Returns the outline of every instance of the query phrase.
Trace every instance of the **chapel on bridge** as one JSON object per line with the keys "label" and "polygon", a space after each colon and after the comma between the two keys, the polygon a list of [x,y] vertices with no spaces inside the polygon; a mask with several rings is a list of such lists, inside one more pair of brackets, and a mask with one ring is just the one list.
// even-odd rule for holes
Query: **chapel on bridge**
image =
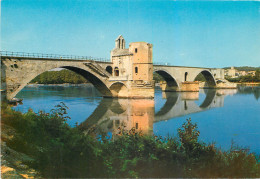
{"label": "chapel on bridge", "polygon": [[125,40],[122,35],[120,35],[116,38],[115,43],[115,47],[111,52],[111,61],[113,65],[112,68],[112,75],[115,79],[117,78],[123,80],[123,79],[127,80],[132,81],[137,84],[152,84],[153,82],[153,73],[152,50],[152,44],[145,42],[133,42],[129,44],[129,48],[125,49]]}

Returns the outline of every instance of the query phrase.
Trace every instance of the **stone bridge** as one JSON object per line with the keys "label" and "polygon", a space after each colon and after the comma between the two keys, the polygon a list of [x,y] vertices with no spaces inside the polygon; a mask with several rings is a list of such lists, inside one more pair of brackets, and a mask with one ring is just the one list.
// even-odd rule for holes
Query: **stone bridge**
{"label": "stone bridge", "polygon": [[[80,74],[96,87],[99,92],[105,97],[141,98],[154,98],[154,83],[140,79],[134,80],[128,78],[129,74],[116,76],[115,75],[112,62],[108,62],[93,60],[72,58],[72,59],[67,58],[39,57],[31,56],[27,57],[20,54],[13,56],[9,54],[5,55],[2,51],[1,60],[1,89],[4,95],[9,100],[16,96],[17,93],[21,90],[33,79],[37,76],[46,71],[57,68],[64,68]],[[210,87],[216,87],[216,80],[224,78],[224,73],[222,69],[197,68],[189,67],[168,66],[160,65],[152,65],[153,71],[159,74],[165,79],[166,83],[162,84],[162,91],[198,91],[198,86],[194,87],[194,81],[196,76],[200,73],[204,75]]]}
{"label": "stone bridge", "polygon": [[[1,89],[6,90],[7,99],[12,99],[21,90],[33,79],[37,76],[46,71],[57,68],[62,68],[70,70],[77,73],[81,75],[94,85],[104,96],[112,96],[116,93],[119,93],[119,91],[114,91],[118,85],[117,81],[110,81],[109,78],[111,75],[105,70],[108,65],[109,67],[111,63],[105,62],[98,62],[91,60],[81,60],[61,59],[43,58],[27,57],[23,57],[1,56]],[[120,84],[124,85],[124,82],[120,81]]]}
{"label": "stone bridge", "polygon": [[125,39],[120,35],[115,41],[115,48],[110,53],[110,60],[105,62],[105,61],[94,59],[90,57],[70,56],[43,54],[10,52],[2,51],[1,54],[1,93],[4,98],[10,100],[33,79],[37,76],[46,71],[57,68],[64,68],[80,74],[96,87],[99,92],[105,97],[138,98],[154,98],[154,86],[153,73],[156,72],[164,78],[165,82],[161,84],[162,91],[199,91],[199,82],[194,82],[197,75],[201,74],[205,77],[207,86],[209,88],[213,88],[220,87],[217,82],[224,80],[224,69],[208,68],[185,67],[177,66],[155,65],[153,63],[153,45],[145,42],[131,42],[128,49],[125,48]]}

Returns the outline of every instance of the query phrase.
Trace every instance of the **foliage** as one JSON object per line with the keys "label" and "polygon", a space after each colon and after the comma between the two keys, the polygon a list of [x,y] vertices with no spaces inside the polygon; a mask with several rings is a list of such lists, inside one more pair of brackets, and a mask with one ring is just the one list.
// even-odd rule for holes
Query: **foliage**
{"label": "foliage", "polygon": [[87,80],[82,76],[76,73],[69,70],[64,70],[66,69],[59,71],[47,71],[39,75],[31,81],[31,83],[48,84],[58,84],[69,83],[74,84],[87,83]]}
{"label": "foliage", "polygon": [[155,73],[157,72],[153,73],[153,81],[154,79],[156,83],[157,83],[161,81],[165,81],[163,77],[157,73]]}
{"label": "foliage", "polygon": [[157,136],[147,136],[142,134],[142,132],[137,132],[134,128],[129,131],[122,129],[120,135],[112,138],[108,138],[103,134],[101,136],[95,132],[98,130],[89,130],[91,133],[86,133],[86,126],[69,127],[66,122],[69,118],[66,115],[67,107],[62,103],[49,113],[41,112],[36,113],[31,110],[24,114],[14,111],[7,107],[2,109],[2,149],[3,163],[8,166],[16,169],[19,174],[23,173],[27,170],[32,169],[35,173],[34,177],[51,178],[67,178],[71,177],[75,178],[98,177],[170,177],[260,177],[260,166],[255,155],[250,153],[246,150],[232,147],[230,151],[222,152],[215,147],[214,144],[207,145],[198,141],[199,133],[197,125],[192,123],[190,119],[178,130],[178,137],[172,138],[173,137],[164,138]]}
{"label": "foliage", "polygon": [[205,82],[206,80],[202,73],[199,73],[195,79],[194,81],[200,81]]}
{"label": "foliage", "polygon": [[[233,67],[236,69],[240,71],[253,71],[260,70],[260,67],[254,67],[246,66],[242,66],[240,67]],[[232,67],[226,67],[223,69],[229,69]]]}
{"label": "foliage", "polygon": [[[41,111],[35,113],[31,110],[24,114],[7,109],[4,109],[4,113],[2,113],[2,123],[4,123],[3,129],[12,129],[15,133],[12,138],[6,138],[2,136],[2,140],[5,142],[7,147],[3,148],[2,153],[5,153],[4,158],[9,166],[18,170],[18,172],[23,173],[22,167],[24,165],[28,166],[38,172],[38,177],[50,178],[71,177],[99,177],[99,171],[93,169],[102,168],[102,162],[99,163],[100,158],[99,151],[99,143],[89,136],[86,136],[76,128],[70,128],[66,122],[67,118],[66,113],[66,108],[62,103],[57,108],[50,113],[45,113]],[[11,158],[13,154],[12,150],[25,155],[22,161],[22,166],[18,165],[16,160],[7,160]],[[27,160],[28,157],[32,160]],[[4,131],[3,133],[8,132],[9,131]]]}

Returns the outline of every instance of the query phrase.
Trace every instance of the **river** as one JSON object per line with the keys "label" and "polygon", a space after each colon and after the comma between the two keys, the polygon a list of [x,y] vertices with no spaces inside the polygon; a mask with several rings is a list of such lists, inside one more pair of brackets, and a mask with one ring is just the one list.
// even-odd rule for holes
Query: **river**
{"label": "river", "polygon": [[23,99],[23,104],[12,108],[25,113],[30,108],[37,113],[40,110],[48,112],[61,102],[63,102],[69,107],[68,114],[71,118],[67,123],[71,126],[79,125],[98,126],[112,137],[117,131],[118,127],[123,127],[127,129],[135,128],[149,135],[156,135],[164,137],[169,136],[177,136],[177,131],[188,118],[191,118],[192,122],[197,123],[200,134],[199,140],[206,143],[214,142],[216,146],[224,150],[230,149],[231,145],[237,145],[241,147],[249,148],[251,152],[260,153],[260,87],[241,87],[231,90],[209,90],[203,89],[198,92],[162,92],[159,88],[155,90],[155,97],[153,100],[149,99],[118,99],[102,98],[98,91],[90,84],[76,86],[66,85],[68,86],[30,85],[27,86],[15,97]]}

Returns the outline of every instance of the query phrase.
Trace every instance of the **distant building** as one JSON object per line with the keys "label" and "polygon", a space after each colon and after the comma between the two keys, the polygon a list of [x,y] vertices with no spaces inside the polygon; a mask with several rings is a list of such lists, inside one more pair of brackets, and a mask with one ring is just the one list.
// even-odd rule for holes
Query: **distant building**
{"label": "distant building", "polygon": [[247,75],[255,76],[256,71],[249,71],[248,70]]}
{"label": "distant building", "polygon": [[248,75],[247,74],[247,72],[245,71],[239,71],[239,75],[242,76]]}
{"label": "distant building", "polygon": [[226,69],[225,72],[225,76],[232,77],[233,78],[238,76],[237,70],[232,66],[231,69]]}

